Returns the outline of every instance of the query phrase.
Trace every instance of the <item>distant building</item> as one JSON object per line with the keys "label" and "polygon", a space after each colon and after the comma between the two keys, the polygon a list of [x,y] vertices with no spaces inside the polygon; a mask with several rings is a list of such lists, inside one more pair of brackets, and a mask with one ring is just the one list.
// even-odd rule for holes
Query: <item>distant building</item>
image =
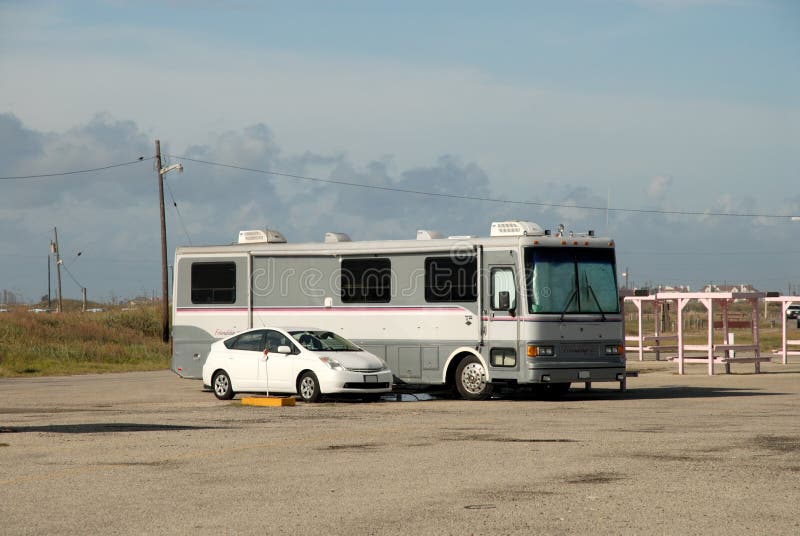
{"label": "distant building", "polygon": [[760,291],[750,284],[728,285],[708,284],[703,287],[702,292],[734,292],[743,293],[758,292]]}
{"label": "distant building", "polygon": [[3,288],[2,293],[2,299],[0,299],[0,304],[7,305],[15,305],[18,303],[17,296],[14,292]]}
{"label": "distant building", "polygon": [[691,292],[690,285],[677,285],[673,286],[669,285],[659,285],[657,288],[658,292]]}

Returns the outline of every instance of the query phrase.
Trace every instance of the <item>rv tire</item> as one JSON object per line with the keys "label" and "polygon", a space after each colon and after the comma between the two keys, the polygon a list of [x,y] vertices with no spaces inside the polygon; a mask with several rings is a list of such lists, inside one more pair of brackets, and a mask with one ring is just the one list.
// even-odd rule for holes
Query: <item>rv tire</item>
{"label": "rv tire", "polygon": [[470,400],[486,400],[491,394],[493,389],[492,384],[487,381],[487,374],[484,366],[480,359],[473,355],[471,355],[462,360],[458,365],[455,376],[455,384],[459,394],[465,399]]}

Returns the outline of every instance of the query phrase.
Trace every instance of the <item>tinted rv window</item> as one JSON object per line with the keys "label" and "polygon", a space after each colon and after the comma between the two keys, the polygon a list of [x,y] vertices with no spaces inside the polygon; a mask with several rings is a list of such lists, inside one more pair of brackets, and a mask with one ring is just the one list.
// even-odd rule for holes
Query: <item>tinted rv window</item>
{"label": "tinted rv window", "polygon": [[235,263],[229,262],[221,262],[219,263],[193,263],[191,269],[191,301],[195,304],[228,304],[235,303],[236,297],[235,289],[236,283],[236,270]]}
{"label": "tinted rv window", "polygon": [[343,303],[389,303],[391,296],[391,264],[388,258],[371,258],[369,259],[343,259],[341,265],[341,298]]}
{"label": "tinted rv window", "polygon": [[477,261],[474,255],[457,257],[430,257],[425,259],[425,298],[427,302],[473,302],[477,300]]}

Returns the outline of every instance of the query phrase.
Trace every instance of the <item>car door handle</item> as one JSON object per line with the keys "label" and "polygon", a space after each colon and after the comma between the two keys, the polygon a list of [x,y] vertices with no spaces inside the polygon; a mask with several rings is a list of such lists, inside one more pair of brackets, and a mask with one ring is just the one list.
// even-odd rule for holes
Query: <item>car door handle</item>
{"label": "car door handle", "polygon": [[197,353],[193,354],[193,359],[198,360],[200,357],[200,353]]}

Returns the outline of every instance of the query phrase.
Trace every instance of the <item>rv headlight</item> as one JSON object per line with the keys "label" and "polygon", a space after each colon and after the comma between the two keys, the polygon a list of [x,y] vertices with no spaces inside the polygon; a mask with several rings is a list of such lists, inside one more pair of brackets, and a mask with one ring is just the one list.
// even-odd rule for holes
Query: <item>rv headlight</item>
{"label": "rv headlight", "polygon": [[340,362],[332,358],[323,356],[318,358],[330,368],[334,370],[345,371],[346,369]]}
{"label": "rv headlight", "polygon": [[554,346],[538,345],[527,345],[527,356],[532,358],[537,357],[551,357],[555,355]]}

